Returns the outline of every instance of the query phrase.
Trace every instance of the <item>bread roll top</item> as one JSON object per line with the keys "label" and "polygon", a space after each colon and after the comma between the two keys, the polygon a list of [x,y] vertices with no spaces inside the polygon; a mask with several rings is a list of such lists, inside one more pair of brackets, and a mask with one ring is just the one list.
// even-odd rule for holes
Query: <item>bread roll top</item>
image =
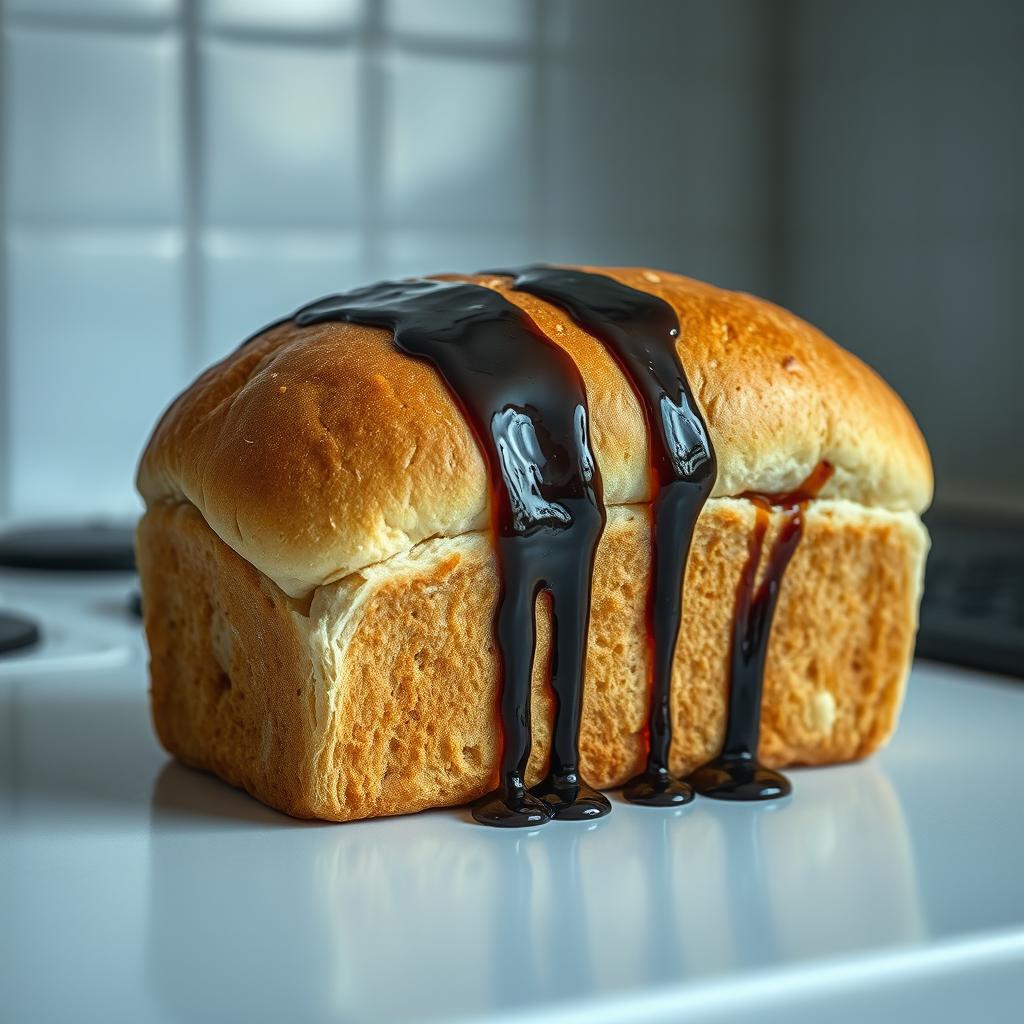
{"label": "bread roll top", "polygon": [[[227,544],[294,598],[402,552],[431,537],[458,535],[489,527],[490,490],[485,459],[446,384],[429,364],[398,351],[389,331],[341,322],[299,328],[291,320],[272,326],[202,374],[166,411],[142,456],[137,483],[146,503],[188,501]],[[932,470],[924,439],[903,402],[872,370],[798,317],[766,301],[659,270],[586,268],[667,300],[680,318],[679,354],[707,424],[719,463],[714,497],[794,491],[823,460],[836,470],[819,496],[920,513],[932,499]],[[606,348],[559,309],[511,287],[511,278],[479,275],[455,278],[498,290],[527,313],[548,337],[572,356],[585,381],[592,443],[609,505],[639,504],[650,500],[648,441],[639,402]]]}

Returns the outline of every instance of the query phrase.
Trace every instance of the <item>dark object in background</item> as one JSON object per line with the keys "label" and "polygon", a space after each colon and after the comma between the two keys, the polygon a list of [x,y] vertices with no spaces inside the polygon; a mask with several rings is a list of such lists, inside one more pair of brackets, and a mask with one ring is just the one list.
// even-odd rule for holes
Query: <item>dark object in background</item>
{"label": "dark object in background", "polygon": [[19,528],[0,533],[0,567],[54,571],[131,571],[135,570],[134,549],[134,529],[127,526],[88,525],[84,526],[40,527]]}
{"label": "dark object in background", "polygon": [[1024,678],[1024,522],[948,514],[926,515],[925,520],[932,535],[933,547],[928,559],[916,654],[922,657]]}
{"label": "dark object in background", "polygon": [[38,628],[32,621],[9,613],[0,613],[0,654],[11,652],[33,646],[39,642],[40,636]]}

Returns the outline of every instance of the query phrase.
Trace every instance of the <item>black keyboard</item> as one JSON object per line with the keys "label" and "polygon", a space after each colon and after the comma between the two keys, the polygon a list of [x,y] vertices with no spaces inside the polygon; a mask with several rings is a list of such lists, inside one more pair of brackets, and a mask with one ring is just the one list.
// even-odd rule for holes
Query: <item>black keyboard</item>
{"label": "black keyboard", "polygon": [[932,535],[933,547],[928,560],[917,647],[918,656],[1024,678],[1024,523],[934,516],[925,518]]}

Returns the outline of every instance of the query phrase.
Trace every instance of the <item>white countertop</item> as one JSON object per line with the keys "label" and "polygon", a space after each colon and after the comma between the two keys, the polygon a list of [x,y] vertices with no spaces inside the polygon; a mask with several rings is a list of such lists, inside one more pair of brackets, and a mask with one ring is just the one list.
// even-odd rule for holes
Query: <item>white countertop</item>
{"label": "white countertop", "polygon": [[148,722],[144,655],[137,625],[121,614],[125,579],[97,587],[40,586],[0,576],[0,603],[43,615],[50,646],[28,659],[0,661],[0,1019],[15,1021],[553,1020],[742,1020],[755,1008],[760,1021],[946,1019],[1018,1017],[1024,1004],[1024,813],[1019,746],[1024,738],[1024,685],[923,664],[915,667],[902,726],[890,748],[867,764],[793,771],[794,796],[780,805],[732,805],[703,800],[674,813],[616,804],[612,816],[590,825],[555,822],[532,834],[486,829],[458,810],[338,826],[295,822],[208,777],[174,764],[158,747]]}

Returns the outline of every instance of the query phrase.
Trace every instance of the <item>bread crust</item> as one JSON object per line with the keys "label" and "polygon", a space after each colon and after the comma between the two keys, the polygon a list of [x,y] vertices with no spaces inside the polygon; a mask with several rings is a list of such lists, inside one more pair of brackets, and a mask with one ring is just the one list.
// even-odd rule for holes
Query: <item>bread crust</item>
{"label": "bread crust", "polygon": [[[166,412],[141,459],[137,485],[148,504],[188,501],[225,543],[292,597],[307,596],[316,588],[400,554],[433,537],[456,537],[486,528],[489,496],[485,464],[469,428],[434,368],[395,349],[388,331],[336,322],[303,328],[286,321],[269,329],[204,373]],[[794,490],[823,459],[836,468],[822,495],[889,510],[923,511],[932,496],[932,472],[925,443],[904,404],[870,369],[805,322],[768,302],[665,272],[637,269],[587,268],[666,299],[681,318],[679,353],[709,428],[719,463],[714,497]],[[610,507],[648,501],[647,442],[638,401],[605,348],[558,309],[510,288],[510,278],[461,277],[497,289],[527,312],[551,340],[569,352],[582,372],[588,394],[592,440]]]}
{"label": "bread crust", "polygon": [[[137,545],[151,662],[153,718],[162,744],[182,761],[211,771],[287,814],[340,821],[468,802],[496,784],[500,735],[495,712],[498,666],[491,624],[498,583],[492,551],[484,533],[432,539],[296,600],[218,538],[194,505],[155,503],[140,522]],[[784,578],[766,663],[760,756],[770,766],[831,763],[863,757],[880,747],[895,728],[912,648],[927,535],[915,514],[818,499],[806,511],[804,537]],[[597,556],[581,738],[582,772],[597,786],[620,784],[641,766],[647,706],[643,608],[650,539],[648,507],[613,507]],[[671,770],[684,774],[719,752],[725,721],[732,600],[754,519],[753,505],[742,498],[711,500],[698,522],[687,571],[684,610],[673,676]],[[533,693],[534,745],[528,778],[539,779],[547,754],[553,705],[544,683],[550,629],[542,601]],[[769,543],[782,517],[775,512]]]}

